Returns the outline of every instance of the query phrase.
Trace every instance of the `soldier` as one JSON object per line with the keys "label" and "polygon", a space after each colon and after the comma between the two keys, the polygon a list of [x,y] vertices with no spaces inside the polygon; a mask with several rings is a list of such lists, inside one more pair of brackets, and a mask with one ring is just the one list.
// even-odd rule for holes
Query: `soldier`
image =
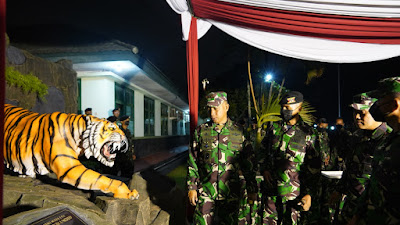
{"label": "soldier", "polygon": [[281,116],[283,121],[272,123],[268,130],[263,142],[265,149],[264,161],[260,169],[263,174],[266,188],[263,194],[268,196],[265,207],[265,213],[264,224],[298,224],[301,210],[308,211],[311,205],[311,195],[314,191],[315,183],[311,180],[319,178],[320,167],[321,163],[318,152],[314,149],[315,136],[311,127],[305,124],[300,117],[298,113],[302,110],[303,96],[300,92],[292,91],[284,96],[281,101]]}
{"label": "soldier", "polygon": [[335,129],[330,135],[330,147],[333,151],[337,153],[337,161],[334,169],[337,170],[344,170],[345,163],[344,160],[345,156],[347,155],[350,148],[348,144],[351,136],[351,132],[346,129],[343,119],[340,117],[336,119]]}
{"label": "soldier", "polygon": [[316,146],[319,148],[317,149],[320,153],[321,157],[321,169],[324,170],[332,170],[334,166],[334,163],[336,158],[336,154],[333,150],[332,152],[329,145],[330,141],[329,136],[327,131],[328,125],[328,121],[324,118],[320,118],[316,129],[315,128],[316,136]]}
{"label": "soldier", "polygon": [[345,160],[346,165],[342,177],[336,186],[336,190],[331,196],[331,203],[337,203],[341,199],[345,199],[341,202],[338,216],[334,224],[347,224],[355,214],[359,197],[361,196],[369,182],[372,170],[372,162],[374,150],[376,146],[392,129],[385,124],[387,123],[375,121],[369,112],[370,108],[378,99],[369,97],[366,92],[353,97],[353,104],[349,105],[353,108],[353,116],[355,124],[358,129],[353,134],[351,140],[351,150]]}
{"label": "soldier", "polygon": [[212,120],[197,127],[193,136],[193,141],[190,149],[188,163],[188,173],[187,180],[189,201],[191,205],[196,206],[193,219],[194,224],[229,224],[238,224],[239,197],[241,190],[239,171],[243,174],[246,180],[246,186],[249,199],[251,204],[256,198],[257,191],[255,177],[254,155],[251,145],[246,142],[241,128],[233,123],[228,117],[227,113],[229,109],[229,105],[227,101],[227,94],[224,92],[211,92],[207,97],[207,105],[210,110]]}
{"label": "soldier", "polygon": [[380,143],[374,152],[372,167],[372,172],[369,185],[365,193],[366,204],[358,211],[358,215],[350,222],[353,224],[370,224],[379,225],[400,224],[400,209],[399,205],[400,199],[400,137],[399,133],[400,129],[400,77],[393,77],[384,79],[380,81],[377,90],[368,94],[379,99],[376,101],[369,111],[376,121],[386,121],[391,128],[393,128],[393,132]]}
{"label": "soldier", "polygon": [[134,161],[136,157],[134,153],[134,146],[131,133],[128,127],[129,127],[130,120],[130,116],[125,115],[120,118],[121,123],[120,128],[125,134],[128,140],[128,144],[129,148],[127,152],[123,154],[117,154],[116,161],[117,168],[121,171],[116,174],[123,176],[121,177],[128,177],[128,178],[132,177],[132,176],[134,172]]}
{"label": "soldier", "polygon": [[[332,180],[326,178],[319,175],[319,179],[317,178],[315,183],[316,187],[312,202],[311,212],[306,214],[303,220],[306,220],[307,224],[326,224],[328,220],[323,220],[329,217],[328,197],[322,193],[329,193],[332,184]],[[321,162],[321,170],[331,170],[334,168],[337,155],[334,151],[336,149],[331,149],[329,144],[330,144],[329,136],[327,130],[328,126],[328,122],[326,118],[320,118],[317,125],[316,129],[314,130],[316,138],[315,145],[316,150],[320,154]]]}
{"label": "soldier", "polygon": [[85,111],[85,116],[92,115],[92,108],[86,108]]}

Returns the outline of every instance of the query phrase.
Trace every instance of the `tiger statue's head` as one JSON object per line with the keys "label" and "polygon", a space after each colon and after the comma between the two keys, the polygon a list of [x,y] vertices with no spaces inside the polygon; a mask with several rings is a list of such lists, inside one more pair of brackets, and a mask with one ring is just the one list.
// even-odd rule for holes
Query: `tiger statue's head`
{"label": "tiger statue's head", "polygon": [[119,128],[117,124],[106,120],[97,118],[93,116],[86,116],[86,129],[83,133],[81,139],[81,150],[83,150],[86,158],[90,158],[92,156],[105,165],[111,167],[114,165],[114,160],[116,159],[117,153],[125,153],[128,149],[128,141],[123,131]]}

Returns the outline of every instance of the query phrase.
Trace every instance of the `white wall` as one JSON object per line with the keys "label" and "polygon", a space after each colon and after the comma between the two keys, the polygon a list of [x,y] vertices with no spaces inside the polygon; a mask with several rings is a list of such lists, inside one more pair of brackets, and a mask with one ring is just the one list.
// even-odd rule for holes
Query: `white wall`
{"label": "white wall", "polygon": [[134,91],[134,104],[135,102],[134,111],[134,126],[135,124],[134,131],[135,137],[143,137],[144,135],[144,95],[138,91]]}
{"label": "white wall", "polygon": [[101,118],[107,118],[110,116],[110,112],[115,108],[115,86],[114,81],[105,77],[81,77],[81,108],[83,112],[87,108],[92,108],[92,112],[94,116]]}
{"label": "white wall", "polygon": [[155,136],[161,136],[161,102],[159,100],[155,100],[154,102],[154,106],[155,124],[154,129],[155,127]]}

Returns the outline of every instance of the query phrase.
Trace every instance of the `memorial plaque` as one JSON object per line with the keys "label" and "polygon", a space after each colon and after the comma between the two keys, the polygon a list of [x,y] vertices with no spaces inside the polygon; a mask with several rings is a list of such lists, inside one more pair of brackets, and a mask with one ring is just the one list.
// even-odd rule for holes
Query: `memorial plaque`
{"label": "memorial plaque", "polygon": [[31,225],[88,225],[88,224],[84,222],[84,221],[71,211],[67,208],[60,210],[36,221],[32,223],[29,224]]}

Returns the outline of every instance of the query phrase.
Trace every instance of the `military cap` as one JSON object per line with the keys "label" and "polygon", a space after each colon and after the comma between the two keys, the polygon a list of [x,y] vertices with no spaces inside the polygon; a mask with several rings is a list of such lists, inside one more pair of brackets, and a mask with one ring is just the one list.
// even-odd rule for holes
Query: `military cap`
{"label": "military cap", "polygon": [[120,121],[123,121],[130,118],[128,115],[123,115],[125,116],[120,117]]}
{"label": "military cap", "polygon": [[353,96],[353,103],[349,106],[357,110],[369,110],[370,108],[377,100],[376,98],[371,98],[373,97],[368,96],[368,93],[363,93]]}
{"label": "military cap", "polygon": [[294,104],[303,102],[303,97],[302,93],[301,93],[297,91],[291,91],[284,95],[280,102],[281,105],[288,104]]}
{"label": "military cap", "polygon": [[376,90],[366,93],[371,97],[378,98],[378,99],[392,93],[400,93],[400,77],[390,77],[392,78],[387,78],[383,79],[378,82],[378,87]]}
{"label": "military cap", "polygon": [[92,111],[92,108],[87,108],[86,107],[85,112],[88,111]]}
{"label": "military cap", "polygon": [[220,91],[216,92],[212,92],[207,95],[207,106],[212,107],[218,107],[222,102],[227,101],[227,93],[225,92]]}

